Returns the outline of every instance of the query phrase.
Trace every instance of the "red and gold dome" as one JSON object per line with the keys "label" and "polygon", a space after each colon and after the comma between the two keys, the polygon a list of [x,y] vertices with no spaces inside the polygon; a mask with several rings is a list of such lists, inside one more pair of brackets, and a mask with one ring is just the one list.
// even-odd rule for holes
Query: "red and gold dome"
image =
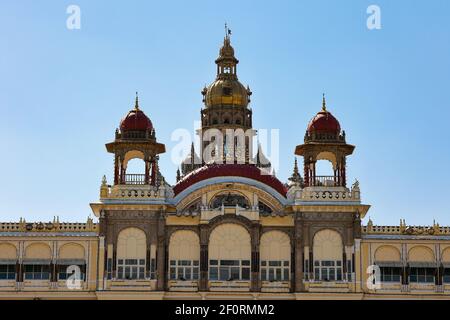
{"label": "red and gold dome", "polygon": [[120,124],[120,129],[122,132],[129,131],[152,131],[153,127],[151,120],[147,117],[143,111],[139,109],[138,98],[136,96],[136,101],[135,108],[129,111],[127,115],[123,118]]}
{"label": "red and gold dome", "polygon": [[326,110],[325,98],[323,98],[323,103],[322,110],[316,114],[316,115],[309,123],[306,131],[310,134],[314,132],[317,133],[332,133],[339,134],[341,130],[340,123],[330,112]]}

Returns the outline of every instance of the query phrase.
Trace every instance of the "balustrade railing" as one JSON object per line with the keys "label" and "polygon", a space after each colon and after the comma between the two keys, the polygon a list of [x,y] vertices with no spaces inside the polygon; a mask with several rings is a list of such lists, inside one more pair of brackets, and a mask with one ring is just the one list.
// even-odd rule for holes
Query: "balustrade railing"
{"label": "balustrade railing", "polygon": [[145,174],[126,174],[125,177],[125,184],[130,185],[144,185],[145,183]]}
{"label": "balustrade railing", "polygon": [[337,177],[333,176],[314,176],[316,177],[311,177],[310,180],[309,186],[321,186],[330,187],[339,186],[339,185]]}

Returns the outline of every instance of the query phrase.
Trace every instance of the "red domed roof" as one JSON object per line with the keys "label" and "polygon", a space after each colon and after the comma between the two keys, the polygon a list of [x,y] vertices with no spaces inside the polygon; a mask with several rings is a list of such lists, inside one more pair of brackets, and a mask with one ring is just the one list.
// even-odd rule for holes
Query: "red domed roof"
{"label": "red domed roof", "polygon": [[120,125],[120,130],[123,131],[142,131],[151,130],[153,127],[152,123],[148,117],[146,116],[144,112],[137,108],[131,110],[121,122]]}
{"label": "red domed roof", "polygon": [[317,114],[310,122],[307,129],[308,133],[315,132],[338,133],[342,130],[338,121],[331,113],[326,110],[323,110],[317,113]]}
{"label": "red domed roof", "polygon": [[253,179],[263,183],[274,189],[285,197],[287,192],[286,188],[274,175],[264,174],[260,169],[253,165],[237,164],[213,164],[211,165],[206,165],[190,173],[176,184],[173,189],[175,194],[176,195],[196,183],[210,178],[228,176],[235,176]]}

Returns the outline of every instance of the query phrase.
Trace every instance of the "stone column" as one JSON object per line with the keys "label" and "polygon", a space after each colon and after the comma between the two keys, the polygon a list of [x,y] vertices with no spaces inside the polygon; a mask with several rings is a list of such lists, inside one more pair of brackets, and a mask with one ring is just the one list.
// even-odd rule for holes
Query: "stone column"
{"label": "stone column", "polygon": [[252,292],[257,292],[261,291],[260,268],[260,224],[253,224],[251,231],[251,270],[251,285],[250,287]]}
{"label": "stone column", "polygon": [[98,278],[97,286],[97,290],[103,290],[104,288],[104,278],[105,268],[104,270],[105,262],[105,240],[104,236],[100,236],[99,239],[98,246],[98,253],[97,280]]}
{"label": "stone column", "polygon": [[201,225],[200,228],[200,264],[199,291],[208,291],[208,268],[209,264],[208,259],[209,261],[208,244],[208,225]]}
{"label": "stone column", "polygon": [[303,254],[304,256],[303,247],[303,232],[304,226],[303,222],[301,218],[301,213],[296,212],[293,241],[293,246],[292,250],[295,250],[295,270],[293,280],[293,288],[292,288],[294,292],[299,292],[303,291]]}
{"label": "stone column", "polygon": [[157,291],[164,291],[166,286],[165,287],[166,281],[166,261],[165,228],[165,219],[162,212],[158,220],[158,228],[157,232],[158,236],[157,241]]}

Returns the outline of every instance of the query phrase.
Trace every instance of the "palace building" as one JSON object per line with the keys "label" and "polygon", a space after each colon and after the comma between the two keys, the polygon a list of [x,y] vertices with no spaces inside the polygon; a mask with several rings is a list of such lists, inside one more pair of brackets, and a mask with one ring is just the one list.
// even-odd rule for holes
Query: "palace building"
{"label": "palace building", "polygon": [[[99,201],[90,205],[98,223],[89,218],[86,223],[65,223],[56,218],[50,222],[30,222],[23,219],[13,223],[0,223],[0,299],[399,299],[450,299],[450,227],[442,227],[435,223],[431,226],[407,226],[403,220],[398,226],[375,226],[370,219],[365,227],[361,222],[371,207],[362,202],[360,187],[357,181],[350,185],[347,179],[347,159],[355,149],[338,120],[330,111],[324,97],[322,106],[306,127],[303,140],[293,151],[303,162],[303,171],[299,170],[296,159],[291,178],[286,184],[270,173],[270,165],[260,148],[255,154],[250,149],[257,132],[253,129],[252,110],[249,106],[252,91],[238,80],[237,66],[238,62],[228,33],[216,59],[217,71],[216,80],[202,90],[204,106],[200,109],[201,133],[211,129],[224,134],[225,138],[214,145],[213,156],[222,162],[206,161],[201,157],[208,146],[208,142],[202,142],[198,151],[193,148],[177,173],[177,182],[173,186],[168,184],[158,166],[159,159],[165,152],[165,146],[157,135],[157,125],[147,117],[136,98],[135,106],[124,117],[114,135],[114,141],[106,143],[106,149],[114,158],[114,179],[108,182],[105,176],[100,187]],[[322,160],[329,162],[331,176],[316,175],[316,163]],[[143,161],[144,172],[128,172],[127,167],[132,159]],[[247,132],[242,141],[226,136],[226,130]]]}

